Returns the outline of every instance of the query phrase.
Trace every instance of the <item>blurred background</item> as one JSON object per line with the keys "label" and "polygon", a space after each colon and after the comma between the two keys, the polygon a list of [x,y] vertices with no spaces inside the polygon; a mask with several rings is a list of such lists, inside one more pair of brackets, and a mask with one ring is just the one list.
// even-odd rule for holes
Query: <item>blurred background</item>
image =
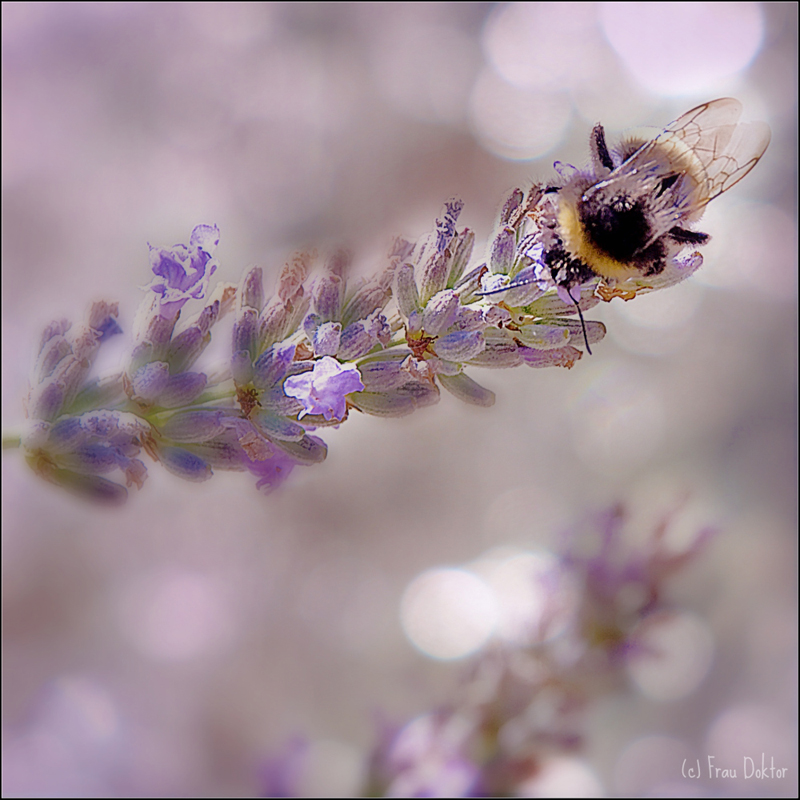
{"label": "blurred background", "polygon": [[[394,234],[414,239],[430,229],[446,198],[466,201],[461,220],[483,243],[509,190],[552,177],[552,161],[585,164],[589,130],[601,120],[611,138],[642,125],[661,127],[695,105],[723,95],[741,99],[745,118],[767,120],[774,138],[761,163],[745,180],[710,206],[700,228],[712,235],[701,271],[684,285],[625,304],[617,300],[588,315],[606,321],[609,336],[571,370],[473,371],[499,398],[492,410],[464,407],[451,396],[404,419],[380,420],[354,414],[341,430],[324,432],[330,453],[324,465],[296,471],[282,491],[264,499],[247,476],[219,474],[200,489],[153,466],[145,488],[118,511],[85,506],[37,479],[14,451],[3,456],[3,790],[5,795],[249,795],[259,792],[259,765],[295,734],[314,742],[325,779],[307,792],[352,794],[375,731],[374,714],[407,720],[448,697],[463,660],[437,658],[404,632],[400,611],[405,588],[427,569],[465,565],[498,548],[526,552],[558,548],[559,534],[596,509],[621,501],[654,516],[686,497],[686,530],[710,523],[721,529],[712,547],[683,577],[675,601],[698,615],[711,649],[705,665],[678,696],[632,687],[595,708],[583,762],[599,795],[796,796],[797,284],[797,5],[791,3],[3,3],[2,379],[4,429],[20,422],[28,371],[41,329],[53,318],[79,319],[93,298],[119,299],[123,329],[129,326],[149,273],[147,245],[185,242],[195,223],[219,224],[221,277],[234,282],[254,262],[275,273],[297,247],[349,247],[360,272],[378,270]],[[737,765],[762,753],[790,771],[785,780],[684,781],[679,761],[707,757]]]}

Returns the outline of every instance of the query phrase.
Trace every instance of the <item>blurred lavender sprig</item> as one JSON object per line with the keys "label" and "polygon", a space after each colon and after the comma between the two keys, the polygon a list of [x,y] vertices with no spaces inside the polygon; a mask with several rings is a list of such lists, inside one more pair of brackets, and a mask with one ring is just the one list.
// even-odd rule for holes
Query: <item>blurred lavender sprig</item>
{"label": "blurred lavender sprig", "polygon": [[[560,759],[577,757],[585,746],[588,713],[596,700],[624,690],[629,682],[628,668],[638,659],[663,657],[652,649],[653,632],[683,610],[669,598],[668,583],[704,550],[715,530],[708,527],[697,530],[688,542],[677,548],[671,536],[675,513],[665,515],[648,531],[633,530],[624,508],[615,506],[568,532],[547,569],[528,572],[532,600],[527,607],[515,609],[516,637],[497,636],[465,666],[452,701],[398,724],[379,723],[375,743],[364,759],[364,780],[359,797],[473,797],[546,796],[536,782]],[[265,761],[262,777],[264,796],[302,796],[307,788],[313,750],[310,742],[295,738],[282,752]]]}
{"label": "blurred lavender sprig", "polygon": [[[216,226],[198,225],[185,245],[149,248],[153,277],[135,319],[126,361],[116,374],[99,380],[89,374],[101,344],[120,332],[117,304],[96,301],[84,322],[73,328],[65,319],[48,325],[42,337],[26,403],[27,422],[18,437],[4,437],[4,445],[21,446],[30,465],[41,477],[92,499],[124,501],[129,486],[142,486],[147,474],[141,451],[179,477],[195,482],[206,481],[218,469],[250,472],[263,492],[281,485],[295,467],[323,462],[328,449],[315,430],[344,422],[352,409],[379,416],[401,416],[439,400],[441,387],[471,405],[491,406],[495,396],[471,376],[472,367],[572,367],[589,345],[605,337],[604,324],[576,317],[614,294],[595,277],[568,291],[555,282],[544,255],[549,231],[541,223],[541,209],[548,197],[542,186],[535,186],[526,197],[516,189],[504,205],[484,261],[468,271],[474,248],[474,233],[456,228],[463,203],[449,201],[431,233],[416,245],[398,238],[391,249],[387,265],[371,280],[350,280],[347,256],[338,252],[320,269],[310,254],[297,254],[282,270],[272,296],[265,294],[262,268],[249,268],[238,287],[220,282],[212,287],[219,233]],[[202,358],[216,325],[230,310],[235,314],[229,360],[223,364],[204,364]],[[698,255],[690,269],[639,281],[640,293],[689,276],[700,262]]]}

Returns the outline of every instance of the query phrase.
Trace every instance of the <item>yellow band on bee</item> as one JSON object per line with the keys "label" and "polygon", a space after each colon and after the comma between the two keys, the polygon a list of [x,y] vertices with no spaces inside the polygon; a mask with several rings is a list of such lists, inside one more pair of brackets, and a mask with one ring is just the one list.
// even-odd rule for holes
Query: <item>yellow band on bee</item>
{"label": "yellow band on bee", "polygon": [[562,239],[567,250],[572,257],[581,261],[596,273],[606,279],[621,280],[641,275],[641,270],[612,258],[593,244],[586,236],[579,217],[577,205],[560,198],[558,220]]}

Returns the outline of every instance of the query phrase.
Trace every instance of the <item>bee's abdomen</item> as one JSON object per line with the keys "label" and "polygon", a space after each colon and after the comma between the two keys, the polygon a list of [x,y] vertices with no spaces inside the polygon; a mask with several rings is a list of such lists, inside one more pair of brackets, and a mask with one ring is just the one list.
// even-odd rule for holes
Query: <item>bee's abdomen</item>
{"label": "bee's abdomen", "polygon": [[557,284],[569,287],[583,283],[592,278],[595,274],[591,268],[580,260],[570,256],[559,241],[559,244],[549,249],[545,254],[545,263]]}

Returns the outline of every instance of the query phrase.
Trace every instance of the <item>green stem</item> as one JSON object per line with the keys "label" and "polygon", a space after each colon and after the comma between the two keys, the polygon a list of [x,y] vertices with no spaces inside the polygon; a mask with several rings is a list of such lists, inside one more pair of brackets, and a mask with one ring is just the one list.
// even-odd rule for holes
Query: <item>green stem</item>
{"label": "green stem", "polygon": [[21,447],[21,434],[17,431],[10,430],[6,431],[3,431],[2,438],[2,450],[11,449],[15,449]]}

